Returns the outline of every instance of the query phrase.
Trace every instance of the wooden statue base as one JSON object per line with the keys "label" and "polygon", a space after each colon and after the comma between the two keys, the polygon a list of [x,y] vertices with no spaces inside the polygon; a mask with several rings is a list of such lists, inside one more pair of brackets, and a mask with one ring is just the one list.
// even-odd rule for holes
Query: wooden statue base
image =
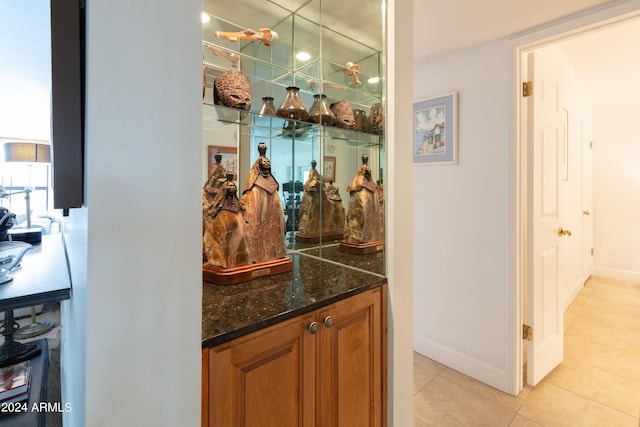
{"label": "wooden statue base", "polygon": [[306,233],[296,232],[296,241],[304,243],[317,243],[321,241],[325,241],[340,240],[343,238],[343,231],[335,231],[337,232],[313,233]]}
{"label": "wooden statue base", "polygon": [[260,277],[269,276],[293,270],[293,261],[288,257],[280,259],[242,266],[229,268],[222,268],[206,264],[203,264],[202,270],[203,272],[203,280],[218,285],[229,285],[249,281]]}
{"label": "wooden statue base", "polygon": [[349,253],[358,254],[367,254],[382,251],[384,247],[384,240],[379,241],[371,242],[356,244],[357,243],[344,242],[344,241],[340,243],[340,251]]}

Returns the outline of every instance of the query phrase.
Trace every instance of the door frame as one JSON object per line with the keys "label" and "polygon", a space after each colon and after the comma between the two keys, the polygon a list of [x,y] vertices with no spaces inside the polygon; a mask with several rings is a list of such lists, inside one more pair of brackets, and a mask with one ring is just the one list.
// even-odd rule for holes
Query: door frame
{"label": "door frame", "polygon": [[508,60],[511,65],[507,82],[511,82],[508,112],[512,120],[508,122],[510,127],[509,132],[513,137],[514,143],[508,154],[512,160],[510,164],[508,173],[514,184],[512,197],[513,219],[509,233],[514,246],[514,253],[510,263],[509,277],[513,277],[514,285],[508,297],[512,303],[509,309],[509,316],[513,321],[510,326],[511,339],[508,345],[508,350],[512,356],[509,365],[511,371],[510,392],[516,396],[524,387],[523,373],[524,353],[526,346],[522,339],[522,327],[525,318],[527,274],[526,263],[530,242],[526,234],[528,224],[527,211],[527,187],[528,183],[527,156],[526,112],[522,102],[522,83],[525,77],[526,63],[523,59],[530,52],[557,43],[575,36],[599,30],[640,16],[640,0],[628,1],[607,7],[596,7],[585,13],[579,13],[569,20],[559,20],[558,22],[513,38],[509,41]]}

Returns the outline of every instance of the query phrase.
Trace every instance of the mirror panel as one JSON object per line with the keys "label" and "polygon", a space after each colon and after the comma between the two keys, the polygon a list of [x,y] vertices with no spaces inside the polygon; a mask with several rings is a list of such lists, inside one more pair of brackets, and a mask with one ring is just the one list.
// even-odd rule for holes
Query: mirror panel
{"label": "mirror panel", "polygon": [[[320,235],[315,242],[297,239],[300,207],[312,162],[316,162],[316,170],[323,175],[325,190],[340,196],[347,215],[350,195],[347,190],[363,162],[363,155],[367,156],[372,180],[378,184],[381,200],[384,163],[384,145],[383,124],[371,120],[371,116],[382,117],[383,94],[382,85],[382,6],[379,1],[347,2],[340,0],[285,0],[262,2],[247,0],[204,0],[203,9],[209,16],[209,21],[203,24],[203,62],[205,82],[203,100],[203,184],[207,181],[215,152],[222,152],[225,165],[232,168],[240,197],[248,179],[250,169],[258,157],[258,143],[265,142],[273,174],[279,184],[278,192],[285,212],[287,233],[285,239],[287,249],[369,270],[384,276],[384,263],[370,264],[371,257],[382,259],[383,251],[363,257],[346,256],[340,250],[341,237]],[[266,97],[272,97],[275,109],[281,105],[290,86],[298,87],[300,97],[307,110],[315,103],[314,95],[323,95],[327,105],[348,100],[356,125],[354,130],[259,114]],[[251,108],[246,112],[215,104],[213,82],[226,70],[238,70],[248,77],[251,91]],[[273,38],[268,42],[233,37],[250,29],[259,34],[266,27]]]}

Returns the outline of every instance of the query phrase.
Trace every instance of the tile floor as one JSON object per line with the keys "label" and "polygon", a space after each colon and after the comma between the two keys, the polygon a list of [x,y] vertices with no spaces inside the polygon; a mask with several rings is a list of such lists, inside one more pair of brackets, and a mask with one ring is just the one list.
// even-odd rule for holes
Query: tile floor
{"label": "tile floor", "polygon": [[414,352],[414,427],[435,426],[611,426],[640,427],[640,283],[591,277],[565,313],[565,338],[564,361],[534,388],[527,385],[517,397],[507,395]]}

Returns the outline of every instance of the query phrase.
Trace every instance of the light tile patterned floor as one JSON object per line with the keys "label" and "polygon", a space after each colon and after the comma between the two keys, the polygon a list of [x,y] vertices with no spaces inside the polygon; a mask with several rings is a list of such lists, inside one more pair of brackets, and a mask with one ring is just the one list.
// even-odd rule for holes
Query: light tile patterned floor
{"label": "light tile patterned floor", "polygon": [[565,314],[565,340],[564,361],[534,388],[528,386],[516,397],[507,395],[419,354],[414,354],[414,427],[435,426],[558,426],[605,426],[610,427],[623,426],[640,427],[640,283],[591,277]]}

